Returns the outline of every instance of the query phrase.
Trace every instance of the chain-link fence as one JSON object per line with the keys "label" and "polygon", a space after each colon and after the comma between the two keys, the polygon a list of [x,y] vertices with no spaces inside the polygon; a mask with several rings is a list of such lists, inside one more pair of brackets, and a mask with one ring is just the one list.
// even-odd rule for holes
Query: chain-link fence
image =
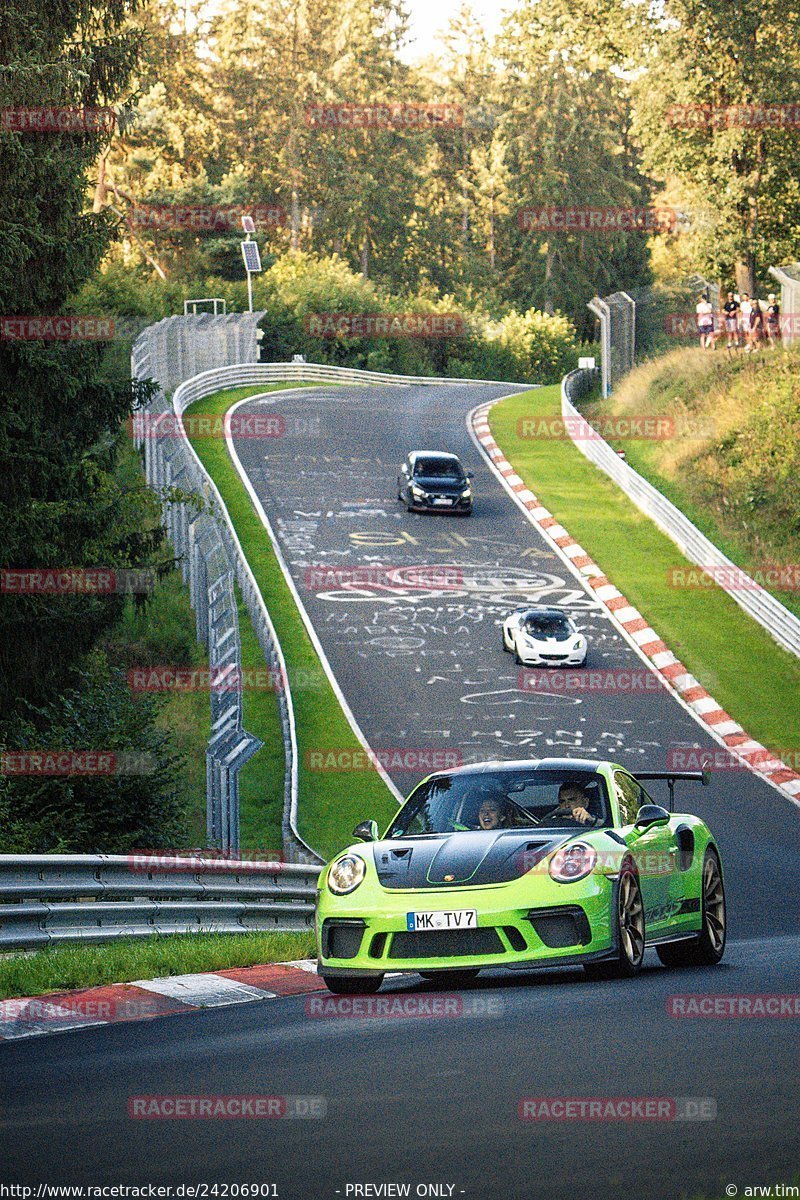
{"label": "chain-link fence", "polygon": [[779,267],[770,267],[770,274],[779,282],[781,289],[780,309],[781,313],[781,334],[783,345],[790,345],[800,342],[800,262]]}
{"label": "chain-link fence", "polygon": [[587,307],[599,318],[600,326],[602,394],[607,397],[621,378],[633,368],[636,348],[636,305],[631,296],[621,290],[603,298],[595,297]]}
{"label": "chain-link fence", "polygon": [[720,286],[696,273],[678,284],[649,286],[626,292],[617,292],[603,298],[595,297],[588,306],[598,319],[600,327],[603,396],[608,396],[621,379],[638,363],[682,345],[696,345],[698,337],[697,304],[702,298],[712,306],[715,333],[722,331]]}
{"label": "chain-link fence", "polygon": [[[263,744],[246,731],[243,724],[242,665],[234,571],[226,542],[227,526],[219,514],[206,477],[181,430],[177,429],[173,409],[165,395],[179,382],[204,370],[239,362],[258,360],[257,314],[238,314],[222,317],[205,316],[168,318],[145,330],[136,341],[132,355],[132,374],[137,379],[154,379],[161,388],[147,408],[134,416],[134,441],[144,452],[146,480],[163,498],[163,521],[182,571],[196,615],[197,636],[208,648],[211,686],[211,736],[207,749],[207,836],[210,844],[233,856],[240,852],[238,781],[239,770]],[[276,692],[282,687],[274,646],[271,665],[275,668]]]}

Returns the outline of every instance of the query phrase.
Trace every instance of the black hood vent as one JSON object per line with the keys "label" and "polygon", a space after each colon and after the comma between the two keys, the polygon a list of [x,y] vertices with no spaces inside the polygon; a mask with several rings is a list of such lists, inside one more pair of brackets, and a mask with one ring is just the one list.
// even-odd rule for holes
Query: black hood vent
{"label": "black hood vent", "polygon": [[379,842],[372,846],[379,882],[387,889],[417,889],[480,885],[507,882],[520,877],[529,871],[547,854],[573,834],[537,836],[534,832],[494,830],[490,831],[473,831]]}

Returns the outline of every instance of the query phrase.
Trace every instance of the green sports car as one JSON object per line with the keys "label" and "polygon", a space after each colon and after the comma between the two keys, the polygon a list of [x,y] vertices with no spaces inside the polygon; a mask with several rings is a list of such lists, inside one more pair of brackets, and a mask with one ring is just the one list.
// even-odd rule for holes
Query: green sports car
{"label": "green sports car", "polygon": [[561,759],[474,764],[429,776],[414,789],[381,839],[374,821],[358,825],[353,833],[361,842],[333,858],[320,875],[316,919],[319,972],[331,991],[350,994],[376,992],[387,972],[414,972],[456,987],[485,967],[531,967],[581,964],[591,977],[632,976],[639,971],[647,945],[655,947],[662,962],[668,966],[714,964],[722,959],[727,932],[721,855],[708,826],[696,816],[672,813],[652,802],[641,781],[661,778],[669,784],[670,809],[676,780],[708,781],[701,772],[630,772],[613,762]]}

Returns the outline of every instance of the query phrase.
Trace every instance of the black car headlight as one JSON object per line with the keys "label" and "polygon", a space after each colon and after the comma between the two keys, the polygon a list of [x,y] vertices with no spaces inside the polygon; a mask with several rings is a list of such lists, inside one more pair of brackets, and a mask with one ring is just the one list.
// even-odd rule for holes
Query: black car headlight
{"label": "black car headlight", "polygon": [[559,849],[551,858],[549,866],[549,873],[554,880],[561,883],[570,883],[584,878],[591,873],[597,862],[597,852],[589,843],[576,842]]}
{"label": "black car headlight", "polygon": [[347,854],[336,860],[331,866],[328,875],[328,887],[334,894],[341,895],[350,893],[356,889],[364,879],[366,871],[366,862],[357,854]]}

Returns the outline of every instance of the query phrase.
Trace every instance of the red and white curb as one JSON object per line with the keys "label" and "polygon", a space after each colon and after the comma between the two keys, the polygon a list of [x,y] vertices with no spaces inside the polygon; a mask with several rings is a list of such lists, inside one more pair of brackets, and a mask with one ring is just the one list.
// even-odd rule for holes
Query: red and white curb
{"label": "red and white curb", "polygon": [[694,716],[728,752],[748,769],[784,793],[796,804],[800,805],[800,774],[790,768],[749,735],[717,702],[671,651],[641,614],[610,581],[602,570],[530,490],[505,457],[491,433],[488,421],[489,410],[498,401],[494,400],[475,408],[469,415],[468,423],[475,439],[486,455],[492,468],[512,497],[572,571],[594,595],[633,648],[643,657]]}
{"label": "red and white curb", "polygon": [[317,974],[314,960],[299,960],[293,962],[227,969],[209,973],[180,975],[26,998],[0,1001],[0,1041],[13,1040],[77,1029],[193,1012],[204,1009],[310,993],[326,988]]}

